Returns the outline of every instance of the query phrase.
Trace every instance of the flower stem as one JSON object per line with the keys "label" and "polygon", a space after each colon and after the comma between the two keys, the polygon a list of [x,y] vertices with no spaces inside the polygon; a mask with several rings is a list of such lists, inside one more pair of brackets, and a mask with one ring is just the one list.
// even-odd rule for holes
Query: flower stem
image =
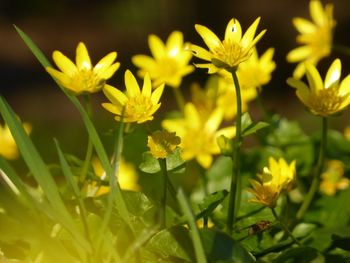
{"label": "flower stem", "polygon": [[287,233],[287,234],[294,242],[300,246],[301,246],[303,245],[299,242],[300,241],[296,239],[288,228],[282,221],[277,214],[274,208],[271,208],[272,213],[276,220],[279,224],[285,233]]}
{"label": "flower stem", "polygon": [[167,166],[166,159],[161,158],[157,161],[159,161],[159,163],[163,177],[163,196],[161,202],[161,214],[160,219],[161,217],[161,223],[163,228],[166,228],[166,210],[167,192],[168,181]]}
{"label": "flower stem", "polygon": [[228,233],[232,235],[232,230],[234,221],[239,207],[240,193],[240,187],[239,189],[240,181],[240,149],[242,141],[241,130],[242,103],[241,98],[240,87],[238,79],[235,71],[230,73],[232,73],[236,94],[237,115],[236,116],[236,135],[233,142],[234,146],[234,149],[231,156],[233,163],[233,168],[232,172],[230,192],[228,213],[227,216],[227,225]]}
{"label": "flower stem", "polygon": [[[91,138],[89,138],[88,141],[87,149],[84,162],[82,168],[80,179],[80,181],[83,185],[84,183],[86,178],[93,153],[93,144]],[[85,95],[84,98],[86,103],[86,107],[88,115],[92,120],[93,116],[93,112],[91,99],[90,95]]]}
{"label": "flower stem", "polygon": [[297,213],[296,218],[299,220],[303,218],[311,203],[316,193],[319,188],[320,178],[323,169],[324,163],[326,146],[327,142],[327,119],[326,117],[322,117],[322,135],[321,139],[319,155],[317,165],[310,188],[308,192],[305,197],[303,202]]}
{"label": "flower stem", "polygon": [[172,89],[174,93],[175,99],[177,103],[177,105],[181,112],[183,112],[184,111],[185,101],[184,97],[180,89],[181,88],[172,88]]}

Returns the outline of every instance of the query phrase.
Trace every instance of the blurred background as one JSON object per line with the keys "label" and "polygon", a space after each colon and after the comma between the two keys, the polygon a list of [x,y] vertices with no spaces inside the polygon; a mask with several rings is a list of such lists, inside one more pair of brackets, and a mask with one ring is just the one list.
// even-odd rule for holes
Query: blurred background
{"label": "blurred background", "polygon": [[[75,49],[79,41],[86,42],[93,64],[109,52],[117,50],[121,67],[109,83],[124,90],[123,77],[126,68],[136,72],[136,68],[131,64],[131,56],[137,54],[150,54],[146,38],[150,34],[156,34],[164,41],[173,30],[183,31],[186,41],[202,45],[202,41],[194,28],[194,24],[199,23],[212,29],[219,37],[223,37],[226,25],[230,18],[237,17],[241,23],[244,31],[259,15],[262,19],[258,30],[267,29],[268,31],[258,45],[258,50],[260,54],[270,47],[275,47],[274,61],[278,64],[271,81],[263,90],[263,97],[269,109],[289,118],[301,121],[307,131],[312,131],[319,128],[318,119],[307,113],[301,103],[297,100],[293,89],[286,85],[286,80],[292,73],[295,66],[286,62],[285,57],[288,52],[297,46],[295,39],[297,33],[292,24],[292,18],[298,16],[309,19],[309,1],[303,0],[247,0],[243,1],[227,0],[212,1],[194,0],[109,0],[89,1],[85,0],[0,0],[0,91],[23,120],[33,123],[34,128],[33,133],[34,138],[39,138],[42,143],[52,143],[53,137],[66,140],[68,151],[77,153],[81,150],[76,148],[76,140],[81,140],[83,127],[77,112],[28,49],[15,31],[13,23],[28,34],[50,60],[52,52],[57,49],[73,59],[75,55]],[[350,4],[349,0],[322,1],[324,4],[330,2],[334,3],[334,17],[337,22],[334,42],[350,46]],[[194,81],[204,82],[207,77],[205,70],[196,70],[194,74],[185,77],[182,89],[188,97],[188,85]],[[111,114],[101,111],[100,102],[105,100],[102,94],[94,96],[96,109],[99,113],[96,120],[102,124],[112,120]],[[345,116],[332,119],[332,125],[338,129],[343,129],[350,121],[349,114],[346,112]],[[343,65],[343,75],[350,73],[350,57],[341,55]],[[333,53],[331,57],[323,60],[320,64],[321,70],[326,70],[334,58],[340,54]],[[167,105],[174,105],[172,93],[168,92]],[[259,110],[252,104],[251,111],[259,116]],[[54,147],[50,147],[54,153]]]}

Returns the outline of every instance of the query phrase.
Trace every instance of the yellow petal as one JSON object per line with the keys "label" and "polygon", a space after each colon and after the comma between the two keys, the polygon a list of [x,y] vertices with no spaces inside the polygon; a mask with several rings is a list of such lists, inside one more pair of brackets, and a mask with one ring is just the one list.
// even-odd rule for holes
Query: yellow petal
{"label": "yellow petal", "polygon": [[110,103],[102,103],[102,107],[106,109],[108,111],[117,115],[121,115],[122,108],[119,107],[114,104]]}
{"label": "yellow petal", "polygon": [[183,36],[181,32],[179,31],[175,31],[171,33],[166,43],[167,53],[170,57],[174,57],[178,55],[181,50],[180,49],[182,48],[183,44]]}
{"label": "yellow petal", "polygon": [[151,96],[151,100],[153,104],[157,104],[159,101],[162,95],[164,88],[164,84],[161,85],[154,90]]}
{"label": "yellow petal", "polygon": [[150,35],[148,39],[148,43],[153,57],[157,60],[158,60],[166,56],[166,50],[164,44],[161,40],[160,38],[155,35]]}
{"label": "yellow petal", "polygon": [[310,13],[311,17],[315,23],[319,26],[320,26],[324,25],[325,21],[325,19],[323,7],[320,1],[318,0],[311,0],[309,5]]}
{"label": "yellow petal", "polygon": [[340,59],[335,59],[333,63],[331,65],[327,72],[324,84],[326,89],[332,86],[336,86],[339,82],[341,74],[341,63]]}
{"label": "yellow petal", "polygon": [[121,63],[117,62],[115,63],[104,70],[102,72],[102,70],[97,73],[99,74],[97,74],[99,78],[106,80],[112,77],[113,74],[119,69],[120,65],[120,64]]}
{"label": "yellow petal", "polygon": [[242,37],[242,31],[241,26],[238,20],[233,18],[229,21],[229,22],[226,28],[225,35],[225,41],[228,41],[234,43],[239,43]]}
{"label": "yellow petal", "polygon": [[[152,57],[144,55],[136,55],[132,57],[132,61],[134,65],[140,68],[146,69],[152,69],[155,65],[156,62],[155,61]],[[149,71],[151,70],[147,70]]]}
{"label": "yellow petal", "polygon": [[339,94],[342,96],[344,96],[350,93],[350,74],[346,76],[341,83],[339,89]]}
{"label": "yellow petal", "polygon": [[211,63],[204,63],[206,64],[200,63],[202,64],[196,64],[194,65],[198,68],[207,68],[208,70],[208,74],[213,74],[217,73],[220,69],[215,66]]}
{"label": "yellow petal", "polygon": [[215,138],[219,137],[219,136],[223,135],[228,138],[233,138],[235,136],[236,132],[236,127],[232,126],[230,127],[226,127],[219,130],[215,133]]}
{"label": "yellow petal", "polygon": [[110,85],[106,84],[103,88],[103,92],[108,99],[114,104],[123,106],[124,105],[127,103],[128,99],[126,95],[118,89],[117,89]]}
{"label": "yellow petal", "polygon": [[91,70],[92,67],[89,55],[86,47],[84,43],[80,42],[77,47],[76,52],[76,64],[78,69],[81,70]]}
{"label": "yellow petal", "polygon": [[196,129],[200,129],[201,127],[201,119],[199,114],[197,110],[193,104],[191,103],[187,103],[184,108],[184,111],[185,117],[188,121],[188,124],[190,128]]}
{"label": "yellow petal", "polygon": [[287,55],[287,61],[291,63],[292,63],[304,60],[308,57],[309,57],[312,52],[312,50],[310,46],[302,46],[300,47],[299,47],[290,51]]}
{"label": "yellow petal", "polygon": [[208,168],[209,168],[212,163],[213,158],[212,157],[210,154],[200,154],[196,156],[196,158],[199,164],[203,167],[207,169]]}
{"label": "yellow petal", "polygon": [[64,86],[66,88],[70,89],[71,87],[71,78],[67,75],[50,67],[47,67],[46,70],[52,77],[58,81],[60,85]]}
{"label": "yellow petal", "polygon": [[94,72],[98,74],[99,71],[105,71],[107,68],[111,66],[117,57],[117,52],[111,52],[100,60],[95,66],[93,70]]}
{"label": "yellow petal", "polygon": [[146,97],[151,97],[152,86],[150,77],[149,73],[146,73],[145,78],[144,76],[144,81],[142,89],[142,95]]}
{"label": "yellow petal", "polygon": [[[258,25],[260,21],[260,17],[259,16],[247,30],[243,36],[241,41],[241,45],[244,47],[246,47],[250,46],[253,41],[256,31]],[[259,36],[259,39],[255,41],[255,43],[260,39],[265,32],[267,30],[263,31],[255,38],[258,38]]]}
{"label": "yellow petal", "polygon": [[53,54],[53,59],[58,68],[66,75],[71,77],[77,73],[77,68],[75,64],[67,57],[64,55],[59,51],[54,51]]}
{"label": "yellow petal", "polygon": [[303,18],[298,18],[300,17],[293,19],[293,23],[294,25],[301,34],[308,34],[312,33],[316,31],[316,26],[311,22],[310,21]]}
{"label": "yellow petal", "polygon": [[310,63],[305,63],[306,70],[306,74],[310,89],[312,93],[316,93],[318,90],[323,89],[323,83],[320,75],[318,71],[315,66]]}
{"label": "yellow petal", "polygon": [[221,49],[222,48],[222,44],[220,40],[211,30],[204,26],[196,24],[195,27],[195,28],[198,33],[202,38],[205,43],[211,51],[216,49],[219,48]]}
{"label": "yellow petal", "polygon": [[126,70],[124,80],[125,78],[125,84],[127,92],[128,97],[135,97],[140,94],[140,89],[135,77],[134,76],[131,72],[130,70]]}
{"label": "yellow petal", "polygon": [[220,125],[222,121],[223,117],[223,113],[221,109],[219,108],[218,108],[213,112],[212,112],[205,124],[204,129],[206,131],[208,131],[208,133],[212,133],[216,131]]}
{"label": "yellow petal", "polygon": [[191,44],[190,48],[193,53],[193,55],[199,58],[207,61],[211,61],[212,57],[212,54],[210,52],[199,46]]}

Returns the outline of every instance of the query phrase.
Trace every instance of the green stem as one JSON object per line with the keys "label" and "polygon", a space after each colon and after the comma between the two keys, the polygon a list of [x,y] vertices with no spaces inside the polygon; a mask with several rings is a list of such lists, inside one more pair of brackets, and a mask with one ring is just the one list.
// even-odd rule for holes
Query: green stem
{"label": "green stem", "polygon": [[[85,159],[83,164],[81,173],[80,177],[80,181],[83,185],[84,183],[86,178],[93,153],[93,143],[90,137],[88,140],[88,142],[87,149]],[[91,120],[93,119],[93,111],[92,106],[91,99],[90,95],[89,95],[84,96],[84,97],[86,104],[87,113]]]}
{"label": "green stem", "polygon": [[180,89],[181,88],[172,88],[177,104],[177,105],[181,112],[183,112],[184,111],[185,101],[184,97]]}
{"label": "green stem", "polygon": [[240,181],[240,149],[242,141],[241,128],[242,106],[240,87],[238,79],[235,71],[232,72],[232,75],[236,92],[237,115],[236,116],[236,135],[233,142],[234,146],[234,149],[231,156],[233,163],[233,168],[232,172],[230,192],[228,213],[227,216],[227,225],[228,233],[232,235],[233,224],[238,211],[239,206],[239,202],[237,202],[237,198],[241,199],[240,198],[240,187],[239,189]]}
{"label": "green stem", "polygon": [[313,199],[319,188],[321,174],[323,170],[327,140],[327,131],[328,127],[327,123],[327,119],[326,117],[322,117],[322,134],[319,154],[318,161],[317,165],[310,188],[304,199],[304,200],[296,215],[297,220],[301,220],[304,216],[310,205]]}
{"label": "green stem", "polygon": [[166,210],[167,192],[168,181],[167,166],[166,159],[161,158],[157,161],[159,161],[159,163],[163,177],[163,194],[161,202],[161,214],[160,219],[161,217],[161,223],[164,229],[165,227],[166,229]]}
{"label": "green stem", "polygon": [[280,219],[276,212],[274,208],[271,208],[272,213],[276,220],[279,224],[285,233],[287,233],[287,234],[294,242],[300,246],[301,246],[303,245],[299,242],[300,241],[296,239],[288,228]]}
{"label": "green stem", "polygon": [[350,56],[350,47],[344,45],[338,44],[333,44],[332,47],[333,51],[335,51],[343,54],[346,55]]}

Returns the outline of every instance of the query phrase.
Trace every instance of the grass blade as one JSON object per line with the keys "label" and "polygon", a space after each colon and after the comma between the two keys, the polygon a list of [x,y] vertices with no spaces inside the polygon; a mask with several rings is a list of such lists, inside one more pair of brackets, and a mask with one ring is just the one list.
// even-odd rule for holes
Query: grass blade
{"label": "grass blade", "polygon": [[190,233],[192,241],[194,246],[197,262],[205,263],[207,262],[206,257],[202,243],[198,229],[196,223],[192,210],[188,201],[182,189],[179,189],[177,196],[180,206],[185,216],[190,227]]}
{"label": "grass blade", "polygon": [[87,248],[89,247],[86,241],[76,229],[75,224],[73,219],[67,210],[50,172],[29,137],[26,133],[22,125],[11,108],[2,96],[0,96],[0,113],[2,114],[3,118],[9,127],[23,158],[32,174],[42,189],[50,205],[56,211],[57,221],[61,222],[74,236],[79,242],[83,246]]}

